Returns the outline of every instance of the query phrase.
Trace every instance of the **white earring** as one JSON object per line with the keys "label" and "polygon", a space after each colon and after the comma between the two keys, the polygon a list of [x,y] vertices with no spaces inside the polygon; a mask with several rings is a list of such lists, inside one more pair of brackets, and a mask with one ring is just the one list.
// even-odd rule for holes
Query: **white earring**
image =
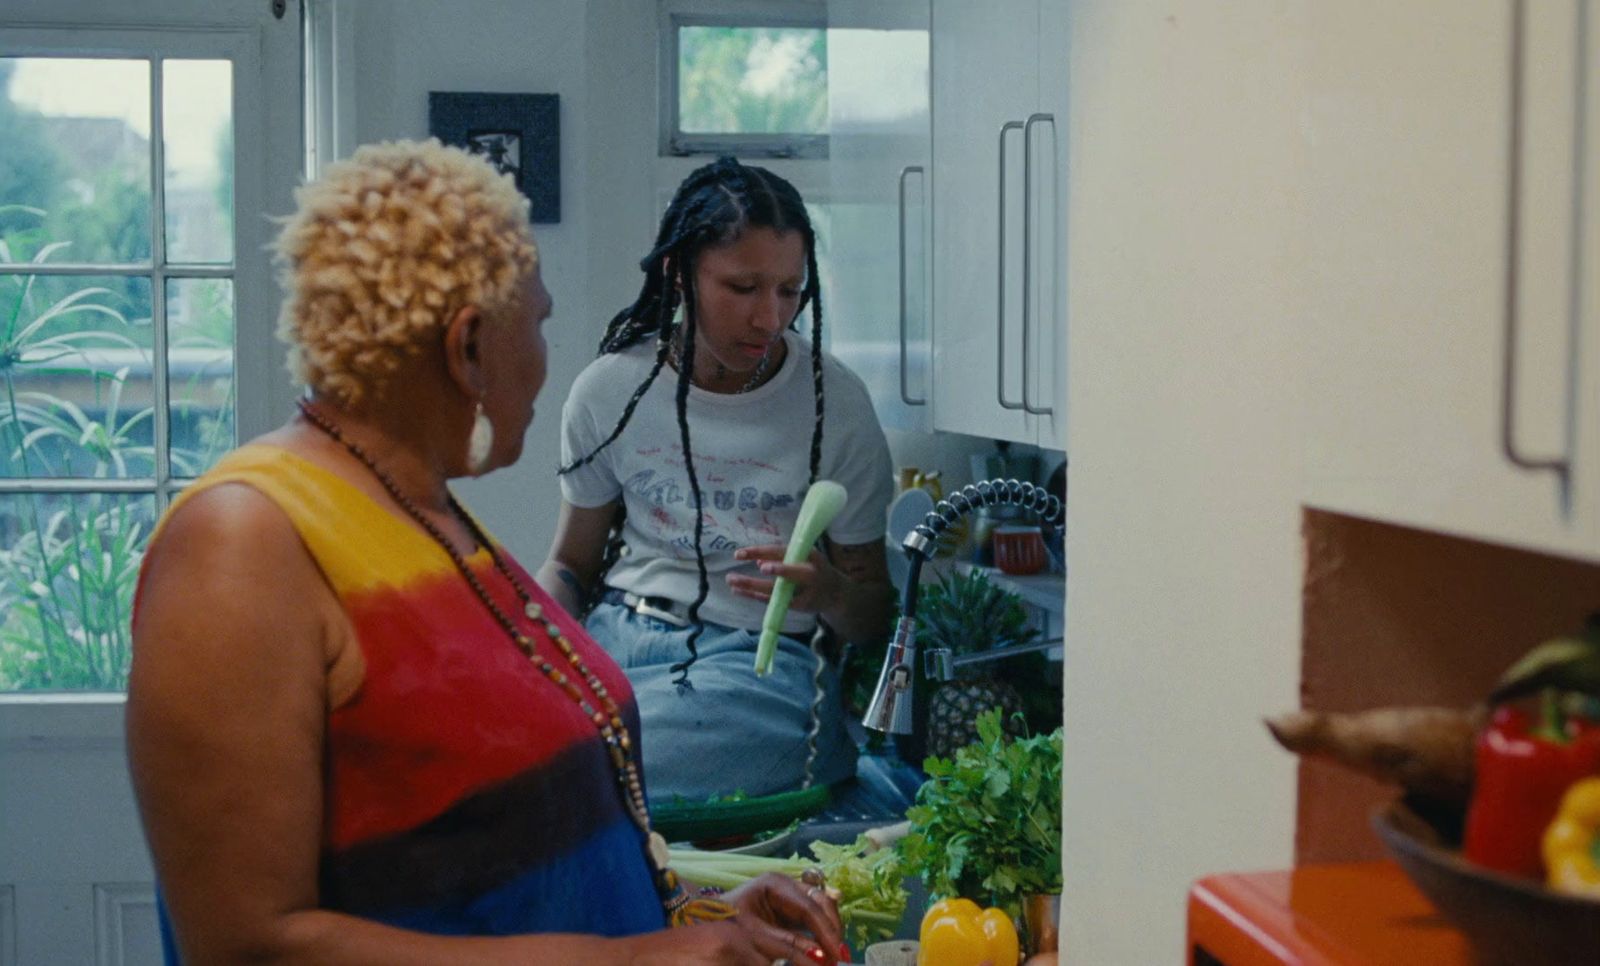
{"label": "white earring", "polygon": [[473,422],[468,442],[468,469],[471,474],[480,475],[487,469],[494,440],[494,430],[492,424],[485,414],[482,402],[480,400],[476,406]]}

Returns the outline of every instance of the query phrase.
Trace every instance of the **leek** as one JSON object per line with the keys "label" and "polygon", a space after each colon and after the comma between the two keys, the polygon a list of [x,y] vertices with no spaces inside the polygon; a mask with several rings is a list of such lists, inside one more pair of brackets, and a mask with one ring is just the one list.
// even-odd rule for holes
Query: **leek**
{"label": "leek", "polygon": [[[845,506],[848,494],[843,486],[831,480],[817,480],[808,490],[802,504],[784,556],[784,563],[792,565],[804,562],[825,529]],[[793,582],[780,576],[775,582],[763,620],[755,661],[755,673],[763,676],[770,673],[779,635],[795,589]]]}

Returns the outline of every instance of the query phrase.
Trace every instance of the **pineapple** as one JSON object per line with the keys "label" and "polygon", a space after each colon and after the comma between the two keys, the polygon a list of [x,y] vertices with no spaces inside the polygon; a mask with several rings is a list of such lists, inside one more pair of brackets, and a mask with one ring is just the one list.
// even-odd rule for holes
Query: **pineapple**
{"label": "pineapple", "polygon": [[[948,648],[955,657],[997,647],[1028,643],[1037,637],[1037,631],[1029,626],[1019,596],[993,584],[982,570],[974,569],[965,574],[941,575],[937,584],[923,588],[918,611],[918,643],[925,648]],[[977,740],[975,721],[980,714],[992,708],[1001,710],[1003,727],[1010,733],[1021,734],[1024,725],[1017,714],[1024,711],[1023,697],[1014,686],[996,677],[1004,665],[998,662],[972,666],[955,681],[940,683],[927,703],[927,754],[950,759],[957,749]]]}
{"label": "pineapple", "polygon": [[1023,733],[1022,720],[1016,716],[1024,711],[1023,697],[1014,686],[991,677],[977,677],[943,683],[935,692],[929,703],[927,755],[948,759],[953,758],[957,750],[979,740],[975,719],[985,711],[996,708],[1001,710],[1002,727],[1010,734],[1019,736]]}

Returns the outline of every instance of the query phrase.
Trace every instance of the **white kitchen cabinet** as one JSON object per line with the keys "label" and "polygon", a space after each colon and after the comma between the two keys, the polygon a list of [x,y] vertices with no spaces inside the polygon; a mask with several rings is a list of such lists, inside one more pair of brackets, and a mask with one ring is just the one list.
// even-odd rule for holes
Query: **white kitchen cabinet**
{"label": "white kitchen cabinet", "polygon": [[1068,260],[1069,159],[1067,148],[1069,93],[1069,18],[1067,0],[1041,0],[1039,20],[1039,112],[1051,120],[1037,122],[1039,135],[1034,147],[1035,185],[1039,200],[1035,208],[1039,234],[1033,242],[1036,309],[1033,337],[1037,340],[1028,357],[1034,379],[1024,400],[1037,411],[1037,444],[1042,448],[1067,450],[1068,287]]}
{"label": "white kitchen cabinet", "polygon": [[1307,299],[1311,354],[1306,389],[1309,503],[1316,507],[1554,553],[1600,559],[1600,333],[1596,164],[1600,159],[1600,16],[1582,20],[1578,1],[1443,0],[1402,4],[1371,2],[1313,5],[1309,35]]}
{"label": "white kitchen cabinet", "polygon": [[929,279],[929,162],[930,138],[928,0],[831,0],[829,7],[829,195],[825,227],[831,259],[825,276],[828,349],[866,382],[881,423],[902,431],[927,431],[933,427],[929,413],[930,372]]}
{"label": "white kitchen cabinet", "polygon": [[979,4],[958,0],[932,0],[933,381],[933,424],[938,429],[1059,448],[1065,448],[1065,139],[1062,114],[1066,95],[1065,3],[1060,0],[1000,0]]}

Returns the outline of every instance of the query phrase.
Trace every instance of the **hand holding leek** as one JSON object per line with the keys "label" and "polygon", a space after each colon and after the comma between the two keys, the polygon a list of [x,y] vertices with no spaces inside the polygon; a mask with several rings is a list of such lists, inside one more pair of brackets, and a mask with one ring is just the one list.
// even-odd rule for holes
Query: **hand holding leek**
{"label": "hand holding leek", "polygon": [[[802,504],[783,559],[785,565],[803,564],[810,556],[813,547],[824,531],[846,504],[847,494],[844,487],[833,481],[817,480],[807,492]],[[782,626],[796,589],[795,583],[787,577],[779,576],[774,583],[763,620],[755,661],[756,674],[763,675],[770,672]]]}

